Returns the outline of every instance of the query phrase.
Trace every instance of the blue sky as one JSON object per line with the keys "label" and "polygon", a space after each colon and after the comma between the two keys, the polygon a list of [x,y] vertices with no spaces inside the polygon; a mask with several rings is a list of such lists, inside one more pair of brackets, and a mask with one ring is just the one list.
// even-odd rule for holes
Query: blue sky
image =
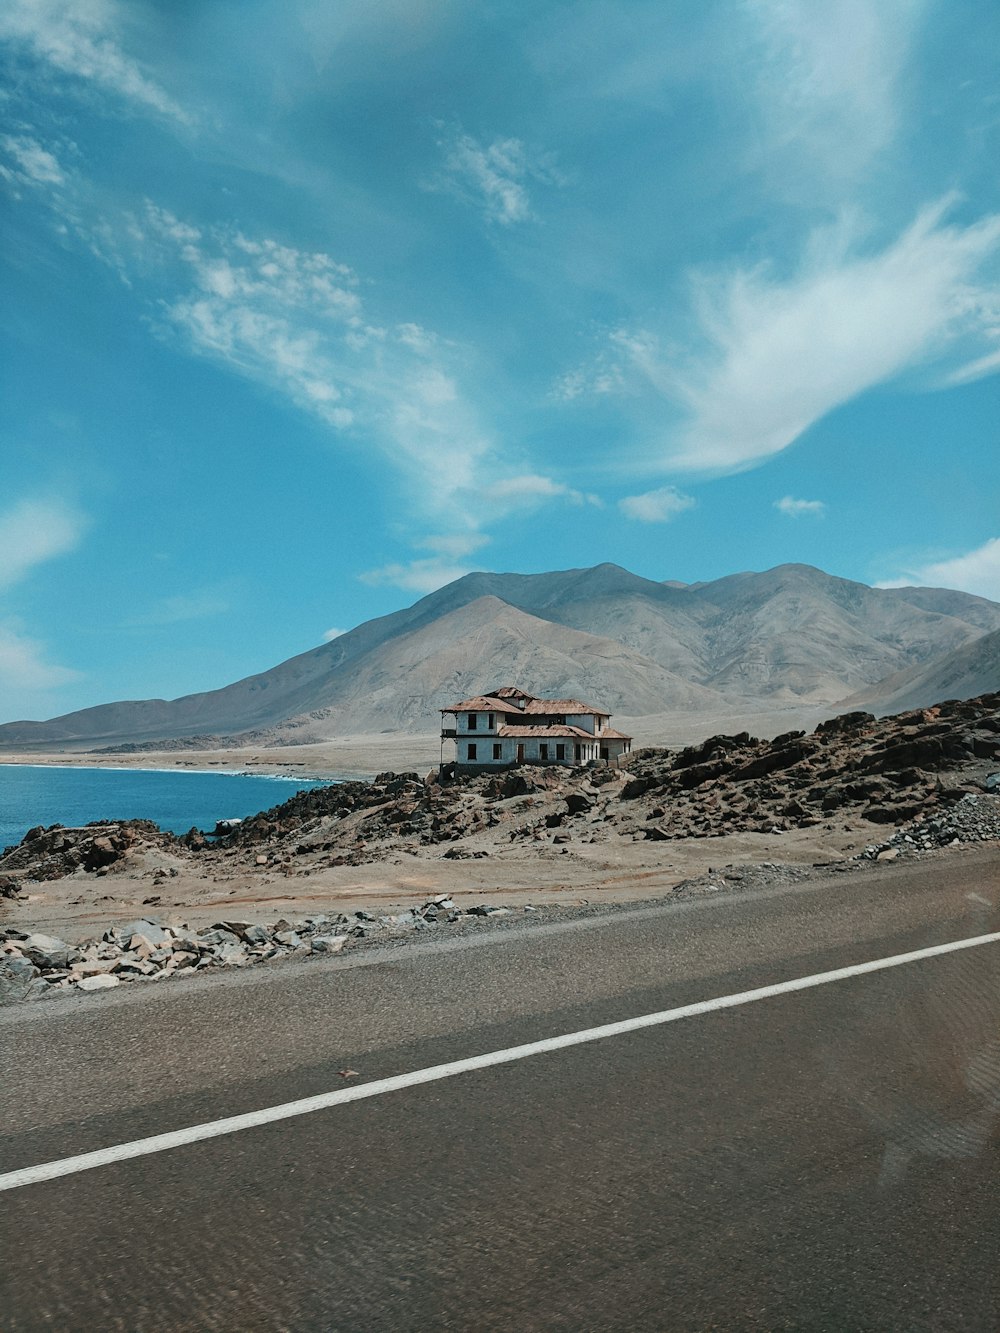
{"label": "blue sky", "polygon": [[530,572],[614,561],[650,578],[695,581],[796,560],[869,583],[937,583],[1000,599],[1000,78],[1000,8],[983,0],[731,0],[683,6],[651,1],[284,0],[8,0],[0,11],[2,247],[0,473],[0,719],[40,717],[117,698],[172,697],[256,672],[476,568]]}

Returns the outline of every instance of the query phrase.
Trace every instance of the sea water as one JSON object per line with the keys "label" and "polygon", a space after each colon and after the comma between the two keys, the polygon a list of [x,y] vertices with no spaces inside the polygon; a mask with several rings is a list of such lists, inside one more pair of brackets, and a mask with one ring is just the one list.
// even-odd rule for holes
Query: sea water
{"label": "sea water", "polygon": [[219,819],[243,818],[282,803],[298,791],[327,784],[312,780],[221,772],[98,768],[0,764],[0,850],[21,840],[30,827],[58,823],[71,828],[94,821],[139,818],[152,820],[165,830],[183,834],[193,827],[211,831]]}

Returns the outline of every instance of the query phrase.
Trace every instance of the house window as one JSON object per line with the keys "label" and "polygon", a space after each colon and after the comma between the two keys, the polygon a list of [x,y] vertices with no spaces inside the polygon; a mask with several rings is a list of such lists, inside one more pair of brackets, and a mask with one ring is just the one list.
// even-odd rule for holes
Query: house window
{"label": "house window", "polygon": [[469,743],[467,747],[467,759],[474,762],[477,758],[477,745],[473,743]]}
{"label": "house window", "polygon": [[607,746],[600,746],[600,755],[601,759],[607,761],[609,757],[609,750]]}
{"label": "house window", "polygon": [[556,757],[557,761],[565,761],[565,744],[556,744]]}
{"label": "house window", "polygon": [[494,743],[493,748],[493,760],[499,760],[502,758],[502,743]]}
{"label": "house window", "polygon": [[551,725],[565,725],[566,720],[564,715],[554,715],[551,720]]}
{"label": "house window", "polygon": [[477,730],[477,721],[478,715],[473,712],[468,714],[468,730]]}
{"label": "house window", "polygon": [[574,757],[576,762],[580,762],[581,758],[581,748],[579,744],[576,744],[574,748]]}
{"label": "house window", "polygon": [[491,713],[488,716],[488,730],[493,731],[495,728],[495,714]]}
{"label": "house window", "polygon": [[547,761],[549,756],[549,746],[545,743],[541,743],[539,747],[539,756],[542,761]]}

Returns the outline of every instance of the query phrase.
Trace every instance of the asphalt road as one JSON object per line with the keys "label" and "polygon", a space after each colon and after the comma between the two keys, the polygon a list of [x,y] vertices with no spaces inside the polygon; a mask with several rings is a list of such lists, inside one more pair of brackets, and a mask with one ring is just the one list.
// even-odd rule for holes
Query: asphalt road
{"label": "asphalt road", "polygon": [[[1000,1116],[1000,942],[414,1087],[0,1194],[0,1330],[747,1329],[995,1330],[1000,1327],[998,1120]],[[472,941],[418,943],[386,955],[326,960],[36,1005],[0,1014],[0,1173],[346,1086],[339,1070],[357,1070],[356,1084],[801,976],[1000,930],[1000,857],[958,853],[909,869],[756,895],[727,896],[526,931],[488,930]]]}

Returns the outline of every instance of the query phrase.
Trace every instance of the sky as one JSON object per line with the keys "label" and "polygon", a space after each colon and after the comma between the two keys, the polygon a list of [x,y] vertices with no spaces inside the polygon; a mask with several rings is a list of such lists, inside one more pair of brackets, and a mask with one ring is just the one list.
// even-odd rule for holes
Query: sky
{"label": "sky", "polygon": [[1000,8],[991,0],[707,0],[481,0],[4,0],[0,23],[0,721],[49,716],[115,699],[177,696],[224,685],[403,606],[471,570],[534,572],[614,562],[648,578],[690,582],[797,561],[873,585],[945,585],[1000,600]]}

